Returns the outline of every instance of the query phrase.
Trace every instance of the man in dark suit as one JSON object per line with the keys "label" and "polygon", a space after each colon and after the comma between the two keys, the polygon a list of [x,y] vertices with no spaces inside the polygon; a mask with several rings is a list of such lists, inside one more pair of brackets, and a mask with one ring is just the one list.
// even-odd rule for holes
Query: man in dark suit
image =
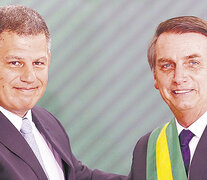
{"label": "man in dark suit", "polygon": [[42,17],[35,11],[29,8],[21,6],[8,6],[4,7],[0,7],[0,123],[0,180],[44,180],[48,179],[53,180],[114,180],[123,179],[126,177],[102,172],[98,170],[90,170],[74,157],[70,147],[69,139],[64,129],[56,118],[45,109],[35,106],[45,91],[48,79],[48,72],[50,61],[50,35],[46,24]]}
{"label": "man in dark suit", "polygon": [[128,179],[133,180],[169,180],[173,179],[178,180],[202,180],[207,179],[207,131],[206,127],[207,123],[207,51],[207,22],[199,18],[191,16],[184,16],[170,19],[163,22],[159,25],[151,42],[148,49],[148,60],[154,76],[154,85],[159,91],[163,99],[168,105],[173,113],[175,118],[165,125],[149,133],[141,138],[134,149],[132,166]]}

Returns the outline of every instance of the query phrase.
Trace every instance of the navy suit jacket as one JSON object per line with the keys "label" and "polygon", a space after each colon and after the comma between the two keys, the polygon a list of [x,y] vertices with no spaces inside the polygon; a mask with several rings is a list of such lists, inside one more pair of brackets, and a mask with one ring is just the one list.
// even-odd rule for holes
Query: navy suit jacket
{"label": "navy suit jacket", "polygon": [[[48,180],[41,166],[35,156],[33,152],[27,143],[19,132],[7,118],[0,112],[0,180]],[[93,171],[89,169],[76,159],[73,154],[70,147],[69,139],[64,129],[59,122],[54,116],[44,109],[39,107],[34,107],[32,110],[32,118],[39,131],[41,132],[59,155],[62,161],[63,169],[66,180],[121,180],[126,178],[124,176],[120,176],[113,174],[108,173],[104,173],[98,170]]]}
{"label": "navy suit jacket", "polygon": [[[207,128],[205,128],[205,129],[198,144],[193,157],[189,171],[189,180],[207,180]],[[150,134],[151,133],[148,133],[140,139],[135,147],[133,154],[133,159],[132,164],[131,171],[127,179],[130,180],[146,180],[146,161],[147,149],[147,145]]]}

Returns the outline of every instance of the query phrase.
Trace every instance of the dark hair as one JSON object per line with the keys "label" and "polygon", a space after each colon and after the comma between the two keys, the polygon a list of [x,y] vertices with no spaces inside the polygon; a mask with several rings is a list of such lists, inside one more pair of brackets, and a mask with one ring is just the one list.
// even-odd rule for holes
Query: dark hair
{"label": "dark hair", "polygon": [[8,6],[0,7],[0,34],[3,32],[13,32],[21,36],[24,35],[37,35],[41,33],[45,34],[46,39],[48,43],[48,49],[50,45],[50,34],[47,26],[44,20],[38,12],[30,8],[24,6],[18,5],[10,5]]}
{"label": "dark hair", "polygon": [[184,33],[188,33],[193,32],[202,34],[206,36],[207,36],[207,21],[204,20],[200,18],[193,16],[180,16],[182,17],[177,17],[170,19],[167,20],[159,24],[153,37],[148,48],[148,61],[151,69],[154,73],[155,64],[156,60],[156,43],[158,38],[162,33],[166,32],[180,34]]}

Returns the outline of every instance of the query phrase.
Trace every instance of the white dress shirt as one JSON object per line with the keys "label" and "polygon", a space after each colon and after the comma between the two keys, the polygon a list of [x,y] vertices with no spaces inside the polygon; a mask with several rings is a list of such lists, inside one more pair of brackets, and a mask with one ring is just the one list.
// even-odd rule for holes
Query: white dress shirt
{"label": "white dress shirt", "polygon": [[189,143],[190,153],[191,154],[190,158],[190,162],[191,162],[195,151],[198,143],[202,135],[207,124],[207,112],[205,112],[201,117],[187,128],[185,128],[180,125],[176,119],[176,124],[178,133],[178,137],[179,135],[183,129],[187,129],[191,131],[195,136],[193,137]]}
{"label": "white dress shirt", "polygon": [[[55,157],[55,155],[52,151],[45,140],[44,138],[38,130],[32,120],[32,116],[31,111],[30,109],[25,116],[30,122],[32,125],[32,130],[36,141],[42,158],[47,174],[49,180],[64,180],[64,175],[62,170],[60,166]],[[20,133],[20,131],[22,124],[22,118],[8,111],[0,106],[0,110],[9,120],[17,129]]]}

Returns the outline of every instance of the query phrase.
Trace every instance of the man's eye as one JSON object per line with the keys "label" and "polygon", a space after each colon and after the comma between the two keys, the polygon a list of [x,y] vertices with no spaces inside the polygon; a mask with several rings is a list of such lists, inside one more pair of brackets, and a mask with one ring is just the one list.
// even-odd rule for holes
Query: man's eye
{"label": "man's eye", "polygon": [[200,63],[197,61],[190,61],[190,64],[193,65],[198,65]]}
{"label": "man's eye", "polygon": [[168,69],[172,67],[172,64],[171,63],[168,63],[161,65],[161,68],[164,69]]}
{"label": "man's eye", "polygon": [[21,65],[23,64],[18,61],[13,61],[9,62],[10,65],[15,66],[23,66]]}
{"label": "man's eye", "polygon": [[45,64],[42,62],[36,61],[38,62],[34,62],[34,65],[39,66]]}
{"label": "man's eye", "polygon": [[164,64],[163,67],[166,68],[170,67],[170,64]]}

